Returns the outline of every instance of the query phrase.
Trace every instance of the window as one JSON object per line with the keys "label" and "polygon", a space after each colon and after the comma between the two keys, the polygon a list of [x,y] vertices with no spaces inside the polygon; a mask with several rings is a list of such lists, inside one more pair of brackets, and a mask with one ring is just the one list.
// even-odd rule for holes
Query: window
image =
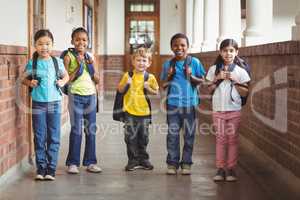
{"label": "window", "polygon": [[157,8],[156,4],[156,0],[129,0],[127,6],[128,4],[128,11],[132,13],[138,12],[142,12],[147,13],[156,12]]}

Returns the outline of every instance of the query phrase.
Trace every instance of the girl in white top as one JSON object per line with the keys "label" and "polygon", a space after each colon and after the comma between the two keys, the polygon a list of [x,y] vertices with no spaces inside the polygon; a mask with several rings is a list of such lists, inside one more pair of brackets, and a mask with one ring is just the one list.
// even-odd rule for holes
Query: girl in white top
{"label": "girl in white top", "polygon": [[224,39],[220,45],[220,54],[217,58],[214,65],[210,67],[206,77],[207,80],[211,82],[215,89],[212,96],[213,120],[216,132],[216,167],[218,168],[216,176],[214,178],[215,181],[236,181],[235,167],[236,167],[238,155],[238,135],[237,130],[240,123],[242,100],[235,84],[249,84],[250,78],[247,72],[242,66],[241,59],[237,57],[238,53],[238,43],[232,39]]}

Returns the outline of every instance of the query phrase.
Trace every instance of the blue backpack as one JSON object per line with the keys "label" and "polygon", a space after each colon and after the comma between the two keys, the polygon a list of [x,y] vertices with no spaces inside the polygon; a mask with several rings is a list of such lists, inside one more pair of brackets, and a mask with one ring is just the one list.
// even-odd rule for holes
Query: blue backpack
{"label": "blue backpack", "polygon": [[[84,56],[85,63],[87,64],[88,70],[89,73],[91,77],[93,77],[95,73],[94,67],[92,63],[86,62],[92,59],[88,53],[85,53]],[[71,52],[74,57],[77,58],[78,54],[78,53],[75,48],[68,48],[68,49],[63,51],[60,56],[61,59],[64,59],[68,52]],[[79,63],[79,69],[76,74],[74,80],[72,80],[73,82],[82,75],[84,68],[84,62],[80,62],[82,63]],[[69,88],[69,84],[67,84],[62,88],[62,92],[67,95],[68,95]]]}

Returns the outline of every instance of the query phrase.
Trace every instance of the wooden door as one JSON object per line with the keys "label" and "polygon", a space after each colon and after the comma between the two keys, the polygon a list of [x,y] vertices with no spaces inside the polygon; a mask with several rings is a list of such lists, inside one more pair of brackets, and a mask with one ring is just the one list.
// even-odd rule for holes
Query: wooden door
{"label": "wooden door", "polygon": [[151,49],[152,55],[152,63],[148,71],[149,72],[154,74],[158,79],[159,75],[159,61],[160,57],[159,46],[159,1],[155,0],[147,0],[141,1],[128,0],[126,3],[126,7],[125,34],[125,62],[124,71],[132,70],[131,59],[131,55],[137,48],[141,47],[145,47]]}

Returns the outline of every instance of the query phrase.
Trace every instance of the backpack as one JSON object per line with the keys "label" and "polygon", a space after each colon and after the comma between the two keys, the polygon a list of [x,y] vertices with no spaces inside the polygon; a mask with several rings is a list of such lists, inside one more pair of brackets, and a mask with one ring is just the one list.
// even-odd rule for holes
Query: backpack
{"label": "backpack", "polygon": [[[68,52],[72,53],[72,54],[76,59],[78,55],[78,53],[75,48],[68,48],[68,49],[63,51],[60,56],[61,59],[64,59]],[[83,62],[79,63],[79,69],[76,74],[74,79],[73,82],[77,80],[82,74],[84,69]],[[92,63],[86,62],[88,70],[90,76],[93,77],[95,73],[94,67]],[[69,89],[69,84],[68,83],[62,88],[62,92],[67,95],[68,95]],[[84,59],[85,61],[89,61],[91,58],[91,56],[87,53],[84,54]]]}
{"label": "backpack", "polygon": [[[36,77],[37,67],[37,57],[33,56],[32,65],[32,74],[28,77],[27,78],[28,80],[32,80],[34,79],[39,81],[37,82],[40,82],[40,78],[38,77]],[[59,74],[59,68],[57,59],[53,56],[51,56],[54,66],[57,79],[58,81],[61,78]],[[56,86],[57,88],[60,93],[61,95],[62,93],[62,88],[60,88],[57,84]],[[29,87],[29,92],[31,93],[33,88]]]}
{"label": "backpack", "polygon": [[[113,120],[123,122],[125,122],[125,113],[123,110],[123,103],[124,97],[127,92],[128,91],[130,86],[128,85],[126,85],[125,91],[122,93],[120,93],[117,89],[114,101],[113,110]],[[144,94],[150,110],[150,118],[151,116],[151,105],[149,97],[148,97],[146,89],[144,89]],[[147,72],[145,72],[144,77],[144,82],[148,81],[149,77],[149,73]],[[129,71],[128,73],[129,77],[133,78],[133,71]]]}
{"label": "backpack", "polygon": [[[193,76],[187,77],[187,72],[188,68],[191,68],[192,58],[192,56],[188,55],[185,60],[183,66],[184,64],[184,73],[186,77],[190,82],[193,88],[196,89],[197,89],[197,93],[199,94],[198,92],[197,85],[203,81],[202,77],[198,78],[199,77]],[[173,68],[173,72],[174,72],[170,78],[168,80],[169,82],[172,81],[173,78],[176,72],[175,67],[176,63],[176,59],[174,57],[170,62],[170,67]],[[168,87],[167,94],[168,97],[170,92],[170,87]],[[200,102],[199,100],[198,102]],[[199,95],[198,96],[199,98]]]}
{"label": "backpack", "polygon": [[[242,68],[245,69],[249,76],[250,78],[251,76],[251,68],[250,66],[246,61],[239,57],[236,57],[237,59],[238,64],[235,64]],[[219,64],[216,64],[215,76],[217,76],[219,72],[220,72],[222,68],[222,64],[221,63],[217,63]],[[241,104],[242,106],[246,105],[247,101],[248,95],[246,96],[240,96],[241,98]],[[212,96],[215,90],[223,81],[224,80],[219,80],[214,84],[216,85],[211,93]],[[238,84],[236,84],[237,86],[242,87],[247,87],[247,88],[249,87],[244,85]],[[229,70],[230,72],[234,70],[234,66],[233,67],[229,67]],[[234,86],[232,82],[231,87],[231,93]],[[231,94],[231,100],[234,101],[234,100]]]}

